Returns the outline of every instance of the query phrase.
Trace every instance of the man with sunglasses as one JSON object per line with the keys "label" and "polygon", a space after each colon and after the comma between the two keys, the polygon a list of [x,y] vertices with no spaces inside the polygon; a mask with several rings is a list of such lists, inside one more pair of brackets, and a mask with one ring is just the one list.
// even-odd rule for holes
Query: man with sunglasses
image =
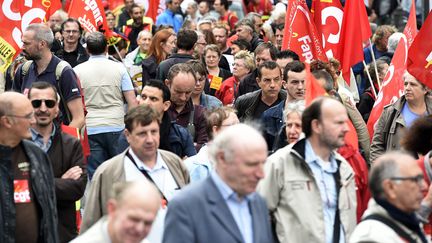
{"label": "man with sunglasses", "polygon": [[56,87],[44,81],[33,83],[29,91],[28,95],[34,110],[34,115],[36,119],[36,123],[32,124],[31,133],[32,133],[31,140],[39,147],[47,153],[50,158],[55,180],[54,182],[57,202],[58,224],[58,229],[60,242],[68,242],[77,236],[75,202],[83,196],[87,180],[86,167],[84,163],[84,157],[80,141],[74,137],[61,131],[61,127],[54,122],[59,112],[59,98]]}
{"label": "man with sunglasses", "polygon": [[[403,152],[398,151],[394,151],[382,155],[372,164],[372,168],[369,175],[369,186],[373,199],[369,202],[367,210],[362,217],[362,222],[355,229],[352,235],[350,242],[428,242],[421,227],[421,218],[415,213],[424,207],[426,202],[423,197],[427,190],[422,171],[413,157]],[[429,216],[419,213],[423,217]],[[430,205],[426,206],[430,209]]]}
{"label": "man with sunglasses", "polygon": [[14,92],[0,93],[0,183],[1,187],[0,194],[0,242],[4,243],[23,242],[38,242],[55,243],[59,242],[57,228],[57,215],[53,172],[47,155],[33,143],[25,139],[31,138],[30,126],[36,123],[32,105],[25,95]]}

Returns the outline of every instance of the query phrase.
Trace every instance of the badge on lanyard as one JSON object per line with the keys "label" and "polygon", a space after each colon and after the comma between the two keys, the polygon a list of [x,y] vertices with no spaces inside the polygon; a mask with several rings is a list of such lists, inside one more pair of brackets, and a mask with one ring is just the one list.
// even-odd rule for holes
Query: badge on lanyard
{"label": "badge on lanyard", "polygon": [[30,193],[29,187],[28,180],[14,180],[14,199],[15,203],[27,203],[31,202]]}

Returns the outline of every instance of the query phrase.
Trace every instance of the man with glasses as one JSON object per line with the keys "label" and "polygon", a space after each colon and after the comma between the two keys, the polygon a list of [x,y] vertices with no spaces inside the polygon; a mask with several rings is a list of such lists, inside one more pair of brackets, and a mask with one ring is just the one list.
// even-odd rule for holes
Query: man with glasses
{"label": "man with glasses", "polygon": [[77,228],[75,203],[83,196],[87,181],[86,166],[84,162],[84,157],[80,141],[74,137],[62,131],[60,126],[54,121],[59,111],[59,100],[56,87],[46,82],[37,82],[32,85],[28,95],[34,110],[36,121],[32,126],[31,130],[32,134],[31,139],[35,144],[47,153],[50,159],[55,179],[55,189],[57,202],[58,224],[58,229],[60,242],[68,242],[77,236]]}
{"label": "man with glasses", "polygon": [[258,76],[256,81],[260,89],[256,91],[243,95],[238,98],[235,103],[235,107],[238,111],[238,116],[241,122],[242,121],[255,119],[256,120],[260,118],[263,112],[279,103],[283,100],[285,100],[287,95],[285,90],[281,89],[284,82],[282,76],[280,69],[277,63],[273,61],[265,61],[257,68],[258,72]]}
{"label": "man with glasses", "polygon": [[66,61],[73,67],[88,60],[89,56],[86,51],[84,47],[81,45],[80,41],[83,29],[80,24],[75,18],[70,18],[61,24],[61,32],[63,40],[62,48],[56,51],[55,55],[61,59]]}
{"label": "man with glasses", "polygon": [[36,121],[31,103],[24,94],[13,92],[0,93],[0,182],[1,186],[0,195],[0,242],[10,243],[15,242],[40,242],[55,243],[59,242],[57,227],[58,226],[55,196],[54,178],[49,158],[46,153],[30,141],[25,140],[31,138],[30,128]]}
{"label": "man with glasses", "polygon": [[369,203],[367,211],[363,215],[362,222],[355,229],[350,242],[428,242],[422,229],[420,219],[416,213],[419,212],[422,217],[427,218],[428,214],[431,210],[431,206],[428,200],[424,200],[423,195],[427,192],[427,187],[423,177],[423,173],[415,160],[412,156],[400,151],[392,151],[381,156],[372,164],[372,168],[369,175],[369,187],[373,198]]}

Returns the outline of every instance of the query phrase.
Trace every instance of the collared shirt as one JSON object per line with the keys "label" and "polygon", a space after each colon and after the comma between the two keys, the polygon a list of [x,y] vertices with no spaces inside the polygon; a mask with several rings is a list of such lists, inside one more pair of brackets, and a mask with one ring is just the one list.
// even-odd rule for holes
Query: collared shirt
{"label": "collared shirt", "polygon": [[49,139],[47,143],[45,145],[43,136],[37,131],[35,129],[31,128],[32,137],[32,141],[45,152],[47,152],[51,146],[53,141],[56,130],[56,128],[53,124],[53,129]]}
{"label": "collared shirt", "polygon": [[250,212],[249,202],[255,195],[255,193],[251,193],[242,199],[239,198],[237,193],[232,190],[219,176],[215,171],[212,171],[210,175],[215,183],[222,196],[224,200],[227,204],[230,211],[241,233],[245,243],[253,243],[252,220],[252,216]]}
{"label": "collared shirt", "polygon": [[[307,138],[305,148],[305,160],[311,169],[319,189],[322,201],[324,218],[325,228],[325,242],[329,243],[333,242],[333,228],[336,210],[337,202],[337,196],[336,185],[333,174],[338,171],[338,167],[337,163],[333,154],[330,155],[330,161],[324,161],[319,157],[315,153],[308,139]],[[341,223],[340,238],[339,243],[344,243],[345,241],[344,233],[342,224]]]}
{"label": "collared shirt", "polygon": [[189,172],[191,182],[194,182],[199,181],[206,178],[210,173],[213,169],[212,163],[210,161],[208,153],[208,147],[207,145],[203,145],[200,150],[197,154],[186,159],[184,162]]}
{"label": "collared shirt", "polygon": [[166,198],[169,201],[174,197],[175,193],[179,191],[179,188],[177,184],[168,167],[162,157],[159,151],[157,153],[156,163],[154,167],[150,168],[143,163],[131,149],[128,150],[134,160],[137,166],[135,166],[131,160],[126,156],[124,161],[124,165],[126,181],[131,181],[146,178],[140,170],[145,170],[149,175]]}

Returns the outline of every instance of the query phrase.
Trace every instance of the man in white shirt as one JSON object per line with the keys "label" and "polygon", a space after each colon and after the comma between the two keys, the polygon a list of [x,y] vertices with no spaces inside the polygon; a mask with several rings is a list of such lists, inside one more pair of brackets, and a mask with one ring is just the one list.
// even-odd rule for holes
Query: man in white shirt
{"label": "man in white shirt", "polygon": [[[110,197],[110,189],[116,181],[132,181],[142,179],[146,179],[156,185],[160,192],[162,200],[162,208],[166,208],[172,198],[177,191],[189,183],[189,174],[181,159],[176,155],[170,152],[158,149],[159,145],[159,113],[147,105],[141,105],[128,111],[125,117],[125,135],[130,145],[131,146],[122,153],[103,163],[95,172],[90,188],[83,217],[83,221],[80,232],[84,232],[100,218],[108,212],[105,206]],[[155,230],[163,231],[160,228]]]}

